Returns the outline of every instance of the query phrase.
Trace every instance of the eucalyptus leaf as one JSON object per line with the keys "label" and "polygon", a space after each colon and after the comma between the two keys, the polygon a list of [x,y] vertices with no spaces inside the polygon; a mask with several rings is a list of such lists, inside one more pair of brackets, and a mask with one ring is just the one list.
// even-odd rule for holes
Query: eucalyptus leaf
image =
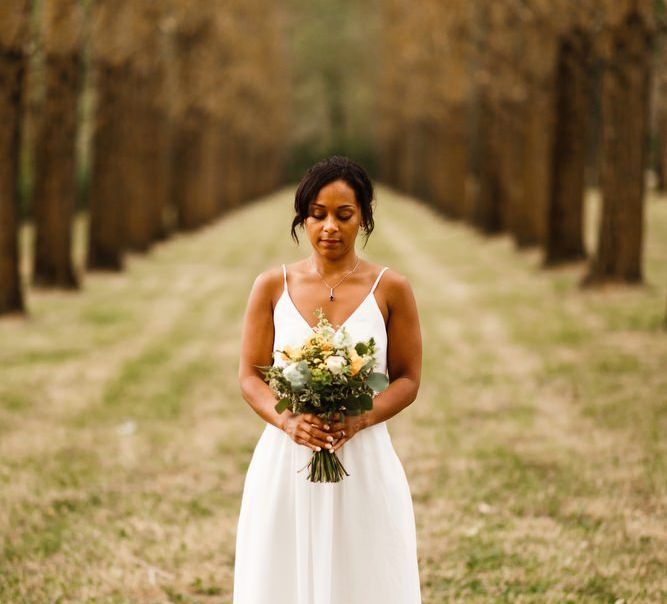
{"label": "eucalyptus leaf", "polygon": [[389,383],[388,378],[383,374],[378,372],[374,372],[370,374],[366,383],[374,392],[380,392],[386,389]]}

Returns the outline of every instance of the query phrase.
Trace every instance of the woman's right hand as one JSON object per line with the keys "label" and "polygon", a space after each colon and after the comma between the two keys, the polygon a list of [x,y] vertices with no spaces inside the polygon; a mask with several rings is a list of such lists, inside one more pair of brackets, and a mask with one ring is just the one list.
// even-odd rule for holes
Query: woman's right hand
{"label": "woman's right hand", "polygon": [[[333,438],[327,431],[331,428],[326,422],[316,415],[309,413],[303,414],[292,414],[285,419],[280,427],[294,442],[308,447],[314,451],[318,451],[324,448],[329,449],[332,447]],[[283,413],[290,413],[287,410]]]}

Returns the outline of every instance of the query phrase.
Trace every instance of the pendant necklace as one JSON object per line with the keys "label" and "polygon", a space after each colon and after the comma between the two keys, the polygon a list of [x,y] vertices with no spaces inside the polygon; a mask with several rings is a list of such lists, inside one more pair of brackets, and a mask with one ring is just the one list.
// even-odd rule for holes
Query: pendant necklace
{"label": "pendant necklace", "polygon": [[359,264],[360,260],[359,256],[353,268],[347,273],[335,284],[333,286],[326,282],[326,281],[317,268],[314,263],[311,256],[310,260],[313,267],[315,271],[319,275],[321,279],[330,290],[329,299],[332,303],[334,300],[334,288],[336,287],[351,274],[355,271]]}

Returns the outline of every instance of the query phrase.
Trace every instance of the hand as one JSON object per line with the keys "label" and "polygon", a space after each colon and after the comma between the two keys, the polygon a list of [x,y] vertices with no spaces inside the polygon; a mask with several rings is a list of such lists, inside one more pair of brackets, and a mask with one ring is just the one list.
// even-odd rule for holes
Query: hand
{"label": "hand", "polygon": [[341,419],[341,413],[336,413],[333,418],[333,423],[330,428],[330,432],[335,438],[331,452],[336,452],[344,443],[348,441],[357,433],[370,425],[370,413],[366,412],[359,415],[346,415]]}
{"label": "hand", "polygon": [[316,415],[307,413],[305,414],[293,414],[285,419],[281,428],[295,442],[306,446],[314,451],[318,451],[323,448],[330,449],[333,447],[332,443],[334,439],[332,435],[327,432],[331,427]]}

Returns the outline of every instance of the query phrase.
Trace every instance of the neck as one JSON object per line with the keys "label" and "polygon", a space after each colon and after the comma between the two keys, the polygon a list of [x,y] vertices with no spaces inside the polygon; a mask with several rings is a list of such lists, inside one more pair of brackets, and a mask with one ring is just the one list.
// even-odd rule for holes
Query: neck
{"label": "neck", "polygon": [[319,273],[324,276],[331,275],[337,275],[352,270],[355,266],[359,259],[354,250],[352,250],[339,258],[333,259],[327,258],[318,254],[312,254],[310,257],[310,261]]}

